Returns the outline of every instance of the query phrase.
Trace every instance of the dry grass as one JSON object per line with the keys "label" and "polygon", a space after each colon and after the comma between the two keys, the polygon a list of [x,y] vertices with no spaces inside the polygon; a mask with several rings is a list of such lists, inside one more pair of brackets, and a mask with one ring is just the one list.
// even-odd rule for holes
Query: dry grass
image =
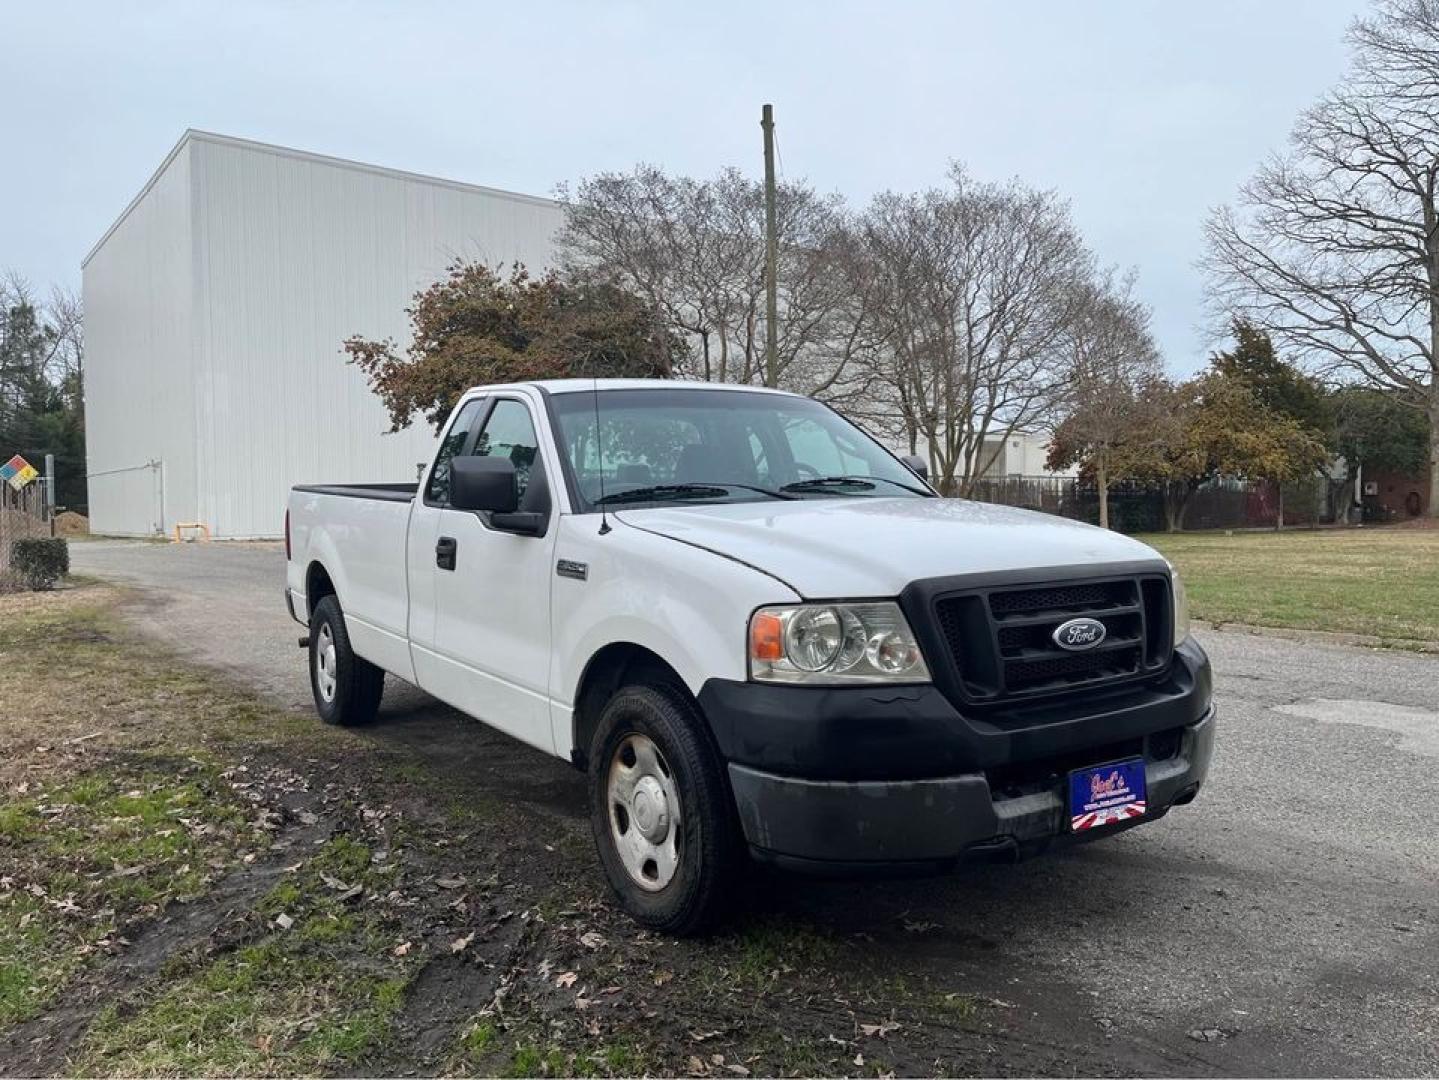
{"label": "dry grass", "polygon": [[1188,587],[1193,615],[1208,621],[1364,635],[1397,647],[1439,642],[1439,530],[1408,528],[1160,535],[1142,537],[1176,563]]}

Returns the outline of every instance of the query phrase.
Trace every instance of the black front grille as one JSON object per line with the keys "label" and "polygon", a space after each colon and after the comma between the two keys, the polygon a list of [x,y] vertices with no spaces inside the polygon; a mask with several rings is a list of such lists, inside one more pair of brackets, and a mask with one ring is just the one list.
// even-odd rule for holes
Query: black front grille
{"label": "black front grille", "polygon": [[1132,580],[1085,583],[1071,585],[996,592],[990,594],[989,599],[991,609],[997,618],[1045,610],[1063,611],[1074,614],[1133,603]]}
{"label": "black front grille", "polygon": [[[1102,686],[1159,672],[1168,666],[1171,648],[1168,581],[1160,574],[996,588],[941,595],[934,603],[934,616],[952,657],[962,696],[973,703],[1044,696]],[[1106,627],[1101,644],[1087,651],[1062,650],[1052,636],[1061,623],[1080,617],[1094,618]]]}
{"label": "black front grille", "polygon": [[1138,646],[1126,646],[1121,650],[1016,660],[1006,665],[1007,685],[1010,691],[1048,685],[1064,681],[1090,681],[1107,676],[1121,676],[1135,673],[1139,660]]}

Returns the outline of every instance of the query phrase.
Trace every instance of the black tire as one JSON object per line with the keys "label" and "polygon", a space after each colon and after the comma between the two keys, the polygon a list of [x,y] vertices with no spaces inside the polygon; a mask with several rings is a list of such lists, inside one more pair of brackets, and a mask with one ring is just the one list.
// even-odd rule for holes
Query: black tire
{"label": "black tire", "polygon": [[[684,693],[666,686],[622,686],[605,705],[590,747],[590,786],[592,827],[602,867],[623,909],[643,926],[681,936],[699,933],[714,926],[726,913],[746,863],[733,801],[721,758],[709,738],[701,715]],[[633,735],[651,740],[679,801],[679,824],[674,833],[677,854],[672,875],[665,884],[643,887],[627,867],[618,847],[609,790],[610,769]]]}
{"label": "black tire", "polygon": [[[323,597],[311,613],[308,656],[311,687],[317,712],[326,723],[347,726],[369,722],[376,716],[384,690],[384,671],[355,654],[349,640],[341,607],[334,594]],[[322,642],[332,643],[334,654],[333,687],[328,696],[323,689],[330,684],[323,677],[321,668]]]}

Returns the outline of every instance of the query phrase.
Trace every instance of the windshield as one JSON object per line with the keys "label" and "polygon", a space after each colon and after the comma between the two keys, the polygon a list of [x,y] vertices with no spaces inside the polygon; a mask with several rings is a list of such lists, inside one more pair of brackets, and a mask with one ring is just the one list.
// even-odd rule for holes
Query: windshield
{"label": "windshield", "polygon": [[[567,392],[550,398],[558,424],[558,442],[587,511],[601,505],[616,507],[747,502],[785,499],[931,497],[920,480],[870,436],[828,408],[810,399],[761,393],[676,387],[672,389],[602,390],[597,393]],[[600,420],[600,438],[596,440],[596,404]]]}

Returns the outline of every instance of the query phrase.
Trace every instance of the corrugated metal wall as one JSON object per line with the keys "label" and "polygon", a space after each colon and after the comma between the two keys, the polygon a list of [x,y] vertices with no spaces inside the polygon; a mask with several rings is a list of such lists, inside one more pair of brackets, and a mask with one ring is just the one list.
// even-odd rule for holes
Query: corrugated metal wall
{"label": "corrugated metal wall", "polygon": [[[409,343],[404,309],[414,292],[438,278],[455,258],[547,266],[562,214],[554,203],[206,135],[191,134],[163,178],[187,157],[191,256],[187,278],[193,310],[185,376],[191,403],[166,400],[159,418],[169,424],[172,409],[188,413],[175,427],[190,438],[183,465],[166,452],[166,528],[178,518],[204,521],[221,537],[266,537],[281,533],[286,492],[293,483],[413,480],[416,463],[429,458],[434,438],[426,427],[389,435],[386,412],[339,348],[352,333]],[[87,316],[88,347],[103,369],[126,370],[148,362],[128,342],[141,331],[101,321],[92,327]],[[150,421],[121,409],[110,382],[87,382],[87,413],[139,438]],[[93,267],[102,262],[151,274],[133,263],[153,256],[151,249],[110,251],[123,230],[149,230],[151,218],[133,212],[92,257],[86,273],[87,308]],[[121,528],[91,481],[93,526],[98,532],[139,531]],[[144,322],[164,318],[163,304],[151,303],[134,317]],[[156,183],[136,208],[145,207],[159,187]]]}
{"label": "corrugated metal wall", "polygon": [[120,535],[148,535],[178,518],[192,520],[197,508],[194,462],[195,441],[193,311],[195,287],[190,207],[190,147],[183,142],[86,262],[82,276],[87,344],[85,370],[88,493],[92,525],[99,531]]}

